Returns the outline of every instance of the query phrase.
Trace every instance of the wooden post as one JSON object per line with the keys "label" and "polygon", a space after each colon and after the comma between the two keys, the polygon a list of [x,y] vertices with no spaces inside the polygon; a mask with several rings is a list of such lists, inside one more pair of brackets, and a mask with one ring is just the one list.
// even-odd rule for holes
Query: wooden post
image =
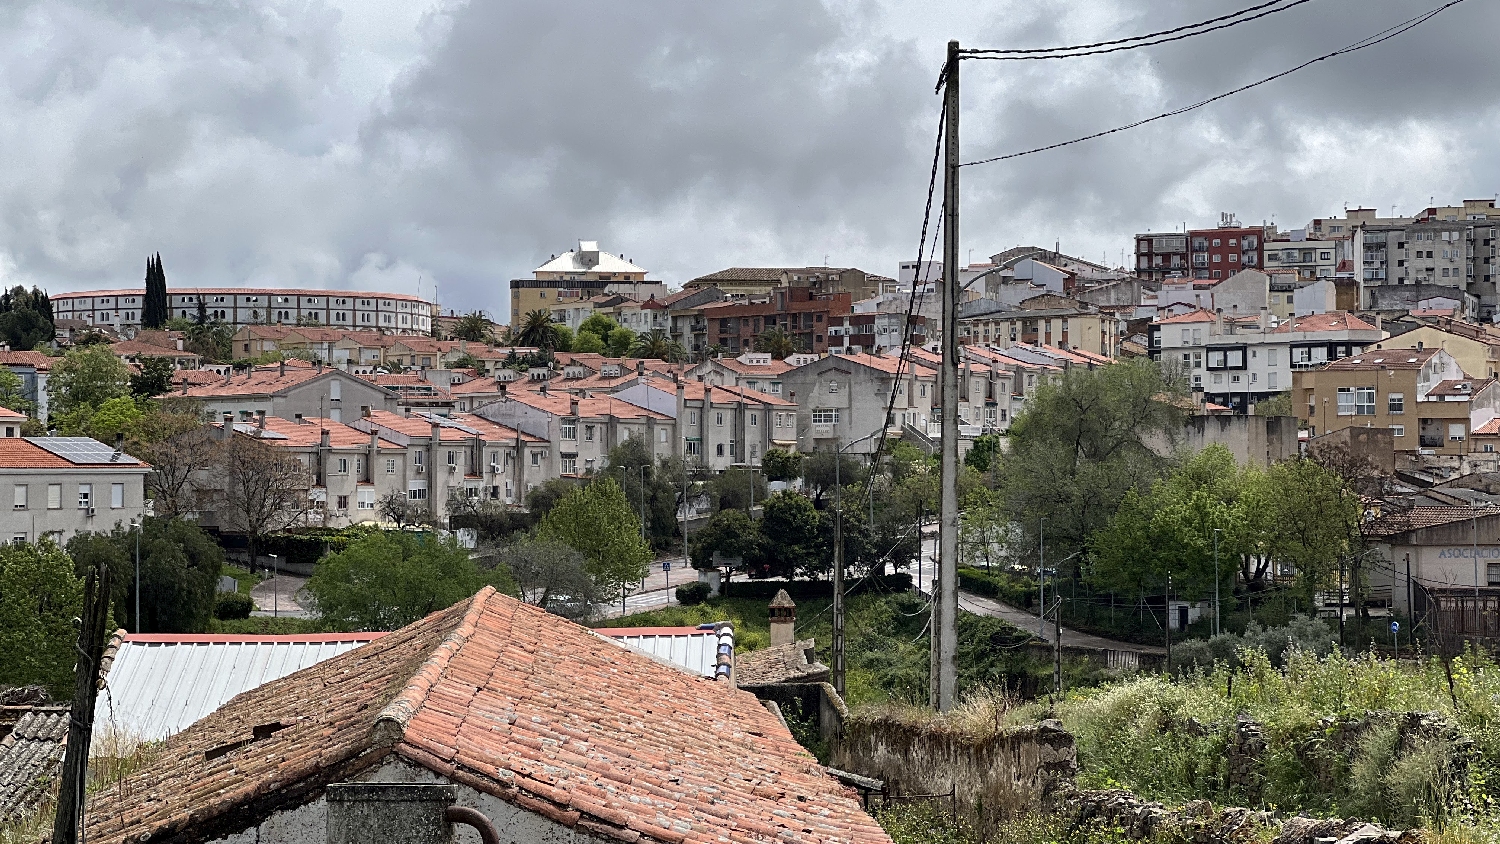
{"label": "wooden post", "polygon": [[82,621],[76,646],[75,689],[71,706],[69,730],[63,762],[52,844],[75,844],[80,840],[86,801],[86,779],[92,728],[98,687],[98,667],[103,657],[110,590],[109,568],[102,567],[89,574],[85,582]]}

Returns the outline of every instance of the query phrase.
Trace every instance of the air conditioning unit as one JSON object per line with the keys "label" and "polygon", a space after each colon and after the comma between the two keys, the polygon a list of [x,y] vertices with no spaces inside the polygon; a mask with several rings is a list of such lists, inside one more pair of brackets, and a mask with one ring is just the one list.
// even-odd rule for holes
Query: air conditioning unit
{"label": "air conditioning unit", "polygon": [[456,473],[457,468],[456,464],[448,464],[448,467],[450,474]]}
{"label": "air conditioning unit", "polygon": [[489,469],[490,473],[495,474],[501,474],[501,469],[500,464],[496,463],[491,463]]}
{"label": "air conditioning unit", "polygon": [[418,474],[423,474],[425,471],[425,464],[415,464],[415,472]]}
{"label": "air conditioning unit", "polygon": [[88,517],[92,517],[96,515],[96,508],[92,507],[87,507],[86,514]]}

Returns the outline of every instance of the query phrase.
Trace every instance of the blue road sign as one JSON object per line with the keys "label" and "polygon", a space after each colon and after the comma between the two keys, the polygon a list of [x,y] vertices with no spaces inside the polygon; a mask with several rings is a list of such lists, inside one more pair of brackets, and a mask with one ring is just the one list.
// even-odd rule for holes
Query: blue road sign
{"label": "blue road sign", "polygon": [[670,561],[663,561],[662,566],[663,572],[670,572],[671,568],[671,564]]}
{"label": "blue road sign", "polygon": [[1392,621],[1390,627],[1390,628],[1393,633],[1398,632],[1400,628],[1400,624],[1396,621]]}

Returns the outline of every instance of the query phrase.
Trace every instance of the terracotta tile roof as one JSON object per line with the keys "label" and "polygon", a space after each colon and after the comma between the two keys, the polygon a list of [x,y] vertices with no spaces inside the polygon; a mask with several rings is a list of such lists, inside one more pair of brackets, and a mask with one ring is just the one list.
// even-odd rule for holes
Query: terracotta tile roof
{"label": "terracotta tile roof", "polygon": [[1379,517],[1367,522],[1361,529],[1366,536],[1388,536],[1414,530],[1438,526],[1481,516],[1491,516],[1500,511],[1493,508],[1473,508],[1466,506],[1417,506],[1407,508],[1389,507],[1383,508]]}
{"label": "terracotta tile roof", "polygon": [[[241,295],[338,296],[393,300],[403,300],[420,303],[425,301],[413,295],[381,292],[293,288],[235,287],[174,287],[169,290],[171,296],[224,295]],[[143,295],[143,288],[80,291],[52,294],[50,300],[71,300],[85,298]]]}
{"label": "terracotta tile roof", "polygon": [[69,708],[65,706],[33,706],[21,711],[9,733],[0,739],[0,823],[27,815],[51,798],[63,755],[69,720]]}
{"label": "terracotta tile roof", "polygon": [[1500,435],[1500,416],[1473,429],[1470,435]]}
{"label": "terracotta tile roof", "polygon": [[1428,391],[1428,396],[1445,396],[1468,397],[1478,393],[1491,384],[1495,379],[1450,379],[1439,382]]}
{"label": "terracotta tile roof", "polygon": [[347,780],[397,758],[566,826],[579,835],[656,842],[765,841],[890,842],[849,790],[833,780],[752,695],[723,683],[694,677],[609,642],[584,628],[486,588],[473,598],[343,655],[247,692],[161,745],[157,762],[96,795],[88,806],[88,839],[96,844],[149,840],[208,841],[242,831],[281,809],[313,802],[327,783]]}
{"label": "terracotta tile roof", "polygon": [[175,346],[168,347],[131,340],[114,343],[110,348],[116,355],[125,356],[165,357],[178,358],[200,358],[198,354],[183,350],[177,350]]}
{"label": "terracotta tile roof", "polygon": [[[473,436],[462,428],[442,424],[445,420],[479,432],[485,442],[514,441],[518,432],[514,429],[469,413],[457,413],[444,417],[419,412],[409,416],[382,410],[372,410],[366,420],[371,424],[415,438],[430,438],[432,422],[437,419],[442,426],[440,442],[468,440]],[[522,433],[523,442],[542,442],[544,440]]]}
{"label": "terracotta tile roof", "polygon": [[1290,318],[1282,323],[1270,333],[1354,330],[1375,331],[1380,330],[1356,316],[1346,312],[1332,312]]}
{"label": "terracotta tile roof", "polygon": [[49,371],[52,365],[58,359],[36,351],[0,351],[0,365],[9,366],[28,366],[33,367],[40,371]]}
{"label": "terracotta tile roof", "polygon": [[[53,452],[37,444],[32,440],[52,440],[73,438],[0,438],[0,469],[66,469],[90,467],[138,468],[147,465],[126,454],[113,464],[107,460],[76,462]],[[112,452],[109,446],[96,442],[98,448]]]}
{"label": "terracotta tile roof", "polygon": [[15,411],[8,408],[0,407],[0,420],[9,421],[23,421],[28,418],[26,414]]}
{"label": "terracotta tile roof", "polygon": [[866,353],[831,355],[808,365],[815,366],[834,364],[844,361],[861,365],[889,374],[895,374],[900,366],[903,371],[903,375],[914,374],[919,377],[931,377],[937,373],[923,364],[910,362],[903,367],[899,357],[892,355],[873,355]]}
{"label": "terracotta tile roof", "polygon": [[817,661],[813,653],[815,642],[811,639],[775,646],[771,646],[736,657],[735,664],[736,681],[741,686],[752,686],[761,684],[819,682],[826,680],[830,674],[829,667]]}
{"label": "terracotta tile roof", "polygon": [[1156,324],[1196,323],[1213,322],[1217,316],[1212,312],[1204,309],[1198,309],[1181,314],[1157,320]]}
{"label": "terracotta tile roof", "polygon": [[733,358],[718,358],[712,362],[736,373],[770,376],[778,375],[794,368],[783,360],[773,360],[767,364],[747,364]]}
{"label": "terracotta tile roof", "polygon": [[450,385],[448,389],[452,396],[489,393],[499,393],[499,383],[496,379],[488,377],[478,377],[459,383]]}
{"label": "terracotta tile roof", "polygon": [[[334,448],[368,447],[370,434],[327,418],[305,418],[301,423],[267,415],[264,420],[264,430],[256,423],[238,422],[234,427],[238,431],[263,438],[268,444],[290,447],[310,447],[321,443],[321,433],[326,430],[330,436],[330,446]],[[377,447],[394,449],[403,448],[399,444],[380,438]],[[217,427],[222,428],[222,423],[212,423]]]}
{"label": "terracotta tile roof", "polygon": [[1391,370],[1419,369],[1441,350],[1437,349],[1385,349],[1368,349],[1362,354],[1355,357],[1343,358],[1326,364],[1322,369],[1338,371],[1387,368]]}
{"label": "terracotta tile roof", "polygon": [[[767,393],[746,388],[723,385],[710,386],[703,382],[693,381],[684,381],[683,385],[684,389],[684,398],[688,400],[703,401],[706,392],[711,395],[711,404],[732,404],[742,401],[755,402],[773,406],[795,407],[793,403]],[[664,379],[653,382],[652,386],[667,392],[675,392],[675,384]]]}
{"label": "terracotta tile roof", "polygon": [[308,381],[327,373],[337,371],[331,368],[318,368],[311,364],[293,359],[286,361],[283,374],[281,364],[256,367],[251,370],[234,374],[227,384],[221,375],[210,381],[199,383],[190,383],[185,395],[203,398],[249,395],[270,395]]}
{"label": "terracotta tile roof", "polygon": [[556,416],[565,416],[571,414],[571,401],[576,400],[578,404],[578,416],[596,418],[608,415],[629,419],[635,418],[670,419],[670,417],[608,396],[600,397],[578,398],[550,389],[546,395],[538,391],[510,391],[508,395],[510,399],[544,411]]}

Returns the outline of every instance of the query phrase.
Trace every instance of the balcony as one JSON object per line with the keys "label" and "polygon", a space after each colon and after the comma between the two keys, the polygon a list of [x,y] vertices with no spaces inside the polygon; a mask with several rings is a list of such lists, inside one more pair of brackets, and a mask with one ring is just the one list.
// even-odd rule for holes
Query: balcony
{"label": "balcony", "polygon": [[1419,448],[1439,448],[1443,447],[1444,443],[1443,437],[1439,435],[1419,435]]}

